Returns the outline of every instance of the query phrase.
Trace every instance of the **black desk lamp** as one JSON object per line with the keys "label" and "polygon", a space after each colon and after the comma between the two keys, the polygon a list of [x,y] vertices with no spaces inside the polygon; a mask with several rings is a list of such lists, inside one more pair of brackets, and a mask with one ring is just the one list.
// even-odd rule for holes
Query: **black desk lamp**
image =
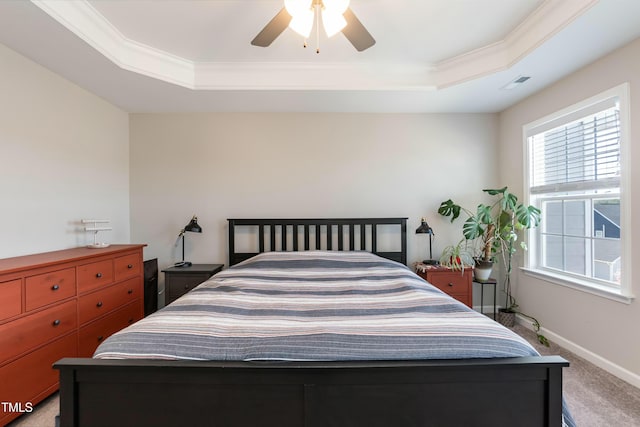
{"label": "black desk lamp", "polygon": [[174,263],[174,267],[188,267],[192,265],[192,263],[185,260],[185,233],[188,232],[202,233],[202,229],[197,222],[197,216],[194,215],[190,221],[180,232],[178,239],[182,238],[182,261],[175,264]]}
{"label": "black desk lamp", "polygon": [[430,265],[438,265],[439,261],[432,259],[432,237],[434,233],[431,227],[427,224],[426,218],[421,218],[421,224],[416,230],[416,234],[429,234],[429,254],[430,258],[427,260],[422,260],[423,264]]}

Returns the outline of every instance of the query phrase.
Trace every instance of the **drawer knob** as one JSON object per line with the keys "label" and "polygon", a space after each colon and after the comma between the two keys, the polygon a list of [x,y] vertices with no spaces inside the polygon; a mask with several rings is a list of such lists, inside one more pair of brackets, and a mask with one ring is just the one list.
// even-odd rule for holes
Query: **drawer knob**
{"label": "drawer knob", "polygon": [[130,269],[134,268],[133,267],[133,265],[132,264],[128,264],[127,268]]}
{"label": "drawer knob", "polygon": [[102,277],[102,273],[97,273],[96,276],[97,278],[101,278]]}
{"label": "drawer knob", "polygon": [[128,292],[128,294],[132,294],[133,293],[133,289],[129,289]]}
{"label": "drawer knob", "polygon": [[184,285],[184,289],[189,289],[189,285]]}
{"label": "drawer knob", "polygon": [[100,336],[98,336],[97,339],[99,342],[103,340],[104,339],[102,335]]}
{"label": "drawer knob", "polygon": [[50,288],[54,291],[57,291],[59,289],[59,285],[57,284],[54,285]]}
{"label": "drawer knob", "polygon": [[61,321],[58,319],[57,319],[53,321],[52,324],[55,327],[59,325],[60,325]]}
{"label": "drawer knob", "polygon": [[133,317],[132,319],[131,317],[128,322],[130,324],[132,324],[134,321]]}
{"label": "drawer knob", "polygon": [[449,282],[448,285],[449,287],[453,287],[455,285],[453,283]]}
{"label": "drawer knob", "polygon": [[100,307],[102,307],[103,303],[102,301],[100,301],[95,305],[99,308]]}

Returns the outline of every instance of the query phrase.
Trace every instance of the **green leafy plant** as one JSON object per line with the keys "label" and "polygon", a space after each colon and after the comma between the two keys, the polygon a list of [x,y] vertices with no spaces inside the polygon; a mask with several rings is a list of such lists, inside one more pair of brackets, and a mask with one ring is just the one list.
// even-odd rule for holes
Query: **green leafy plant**
{"label": "green leafy plant", "polygon": [[539,333],[540,323],[534,318],[519,311],[519,307],[512,293],[511,285],[512,259],[518,248],[527,249],[525,242],[521,242],[517,245],[519,231],[537,226],[541,219],[541,211],[534,206],[519,203],[517,196],[509,192],[507,186],[499,189],[482,189],[486,193],[497,198],[492,204],[479,204],[474,212],[457,204],[450,199],[442,202],[438,210],[439,214],[451,218],[452,223],[464,212],[467,216],[462,231],[464,236],[476,249],[477,258],[484,261],[503,262],[505,269],[504,291],[506,296],[504,311],[518,313],[532,320],[539,341],[543,344],[548,345],[547,339]]}
{"label": "green leafy plant", "polygon": [[473,266],[474,262],[472,254],[468,250],[466,244],[466,240],[462,239],[457,245],[451,245],[446,247],[443,252],[439,261],[441,265],[448,267],[454,270],[459,270],[464,272],[464,269]]}
{"label": "green leafy plant", "polygon": [[[463,211],[467,215],[467,219],[463,225],[463,235],[468,241],[480,242],[479,258],[488,261],[497,261],[496,256],[503,253],[509,260],[516,251],[517,231],[533,227],[539,224],[541,213],[539,209],[533,206],[525,206],[518,202],[518,197],[509,192],[507,186],[500,189],[484,189],[483,191],[492,196],[498,196],[497,200],[491,205],[483,204],[478,205],[475,212],[462,207],[450,199],[441,203],[437,213],[451,218],[451,222],[457,219]],[[525,243],[521,242],[520,246],[526,249]]]}

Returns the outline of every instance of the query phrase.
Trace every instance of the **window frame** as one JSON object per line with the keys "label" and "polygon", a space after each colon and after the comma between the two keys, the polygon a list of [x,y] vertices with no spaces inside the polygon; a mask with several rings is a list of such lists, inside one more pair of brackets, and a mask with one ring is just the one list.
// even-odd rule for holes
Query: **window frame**
{"label": "window frame", "polygon": [[[630,193],[630,123],[629,83],[624,83],[534,121],[523,126],[523,154],[524,162],[523,191],[525,203],[531,204],[531,146],[529,142],[529,136],[543,132],[605,109],[612,99],[616,99],[620,109],[620,157],[621,171],[619,183],[620,213],[620,222],[621,230],[631,230]],[[620,239],[621,277],[619,288],[607,284],[600,280],[576,275],[562,271],[553,271],[538,266],[542,255],[539,227],[528,230],[524,237],[529,247],[529,252],[525,255],[522,270],[528,275],[556,284],[568,287],[628,304],[634,299],[631,284],[631,240],[628,233],[621,233]],[[587,195],[591,198],[600,197],[596,195]],[[539,200],[546,199],[542,195]]]}

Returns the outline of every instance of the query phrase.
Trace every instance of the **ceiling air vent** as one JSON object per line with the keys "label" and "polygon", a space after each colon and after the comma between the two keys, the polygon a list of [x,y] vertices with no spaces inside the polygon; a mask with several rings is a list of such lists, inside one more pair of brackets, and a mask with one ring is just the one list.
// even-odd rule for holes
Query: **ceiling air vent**
{"label": "ceiling air vent", "polygon": [[528,76],[518,76],[518,77],[502,87],[502,89],[507,90],[511,90],[519,86],[530,79],[532,77]]}

